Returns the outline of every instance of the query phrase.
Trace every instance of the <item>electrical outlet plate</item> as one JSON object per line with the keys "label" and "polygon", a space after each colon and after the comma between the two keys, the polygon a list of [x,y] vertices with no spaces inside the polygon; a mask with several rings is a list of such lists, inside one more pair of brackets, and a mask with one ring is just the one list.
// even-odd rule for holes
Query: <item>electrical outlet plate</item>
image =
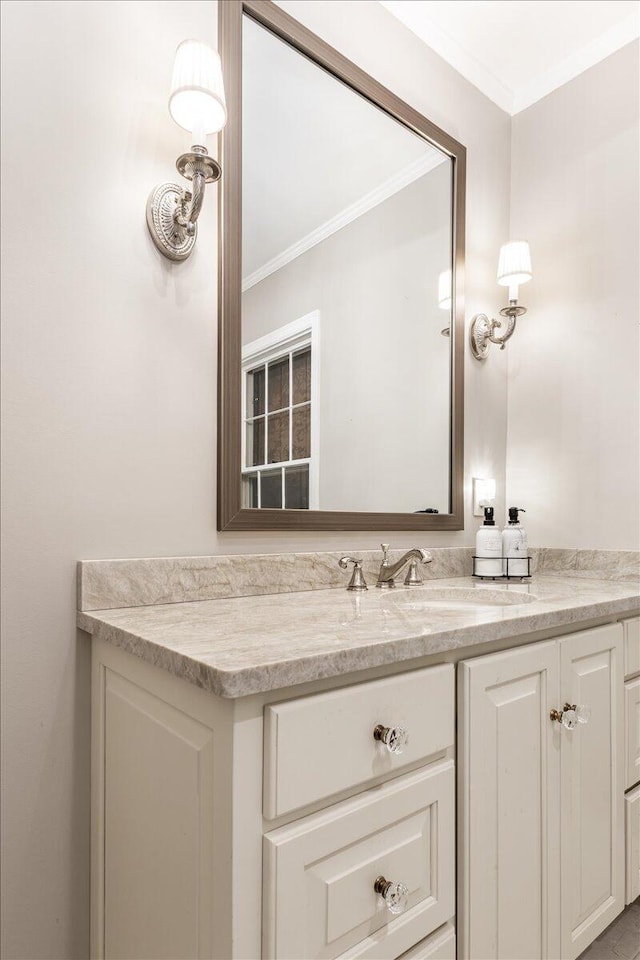
{"label": "electrical outlet plate", "polygon": [[484,505],[490,506],[494,505],[496,490],[496,483],[495,479],[472,478],[473,515],[480,517],[484,515]]}

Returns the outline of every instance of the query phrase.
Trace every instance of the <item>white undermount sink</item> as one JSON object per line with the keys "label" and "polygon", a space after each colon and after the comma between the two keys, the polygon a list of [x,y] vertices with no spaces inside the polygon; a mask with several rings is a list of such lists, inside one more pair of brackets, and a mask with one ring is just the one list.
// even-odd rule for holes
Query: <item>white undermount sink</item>
{"label": "white undermount sink", "polygon": [[472,607],[481,608],[509,607],[531,603],[537,600],[536,596],[522,591],[467,587],[469,588],[446,587],[448,588],[411,588],[388,592],[386,599],[398,605],[413,610],[439,609],[468,610]]}

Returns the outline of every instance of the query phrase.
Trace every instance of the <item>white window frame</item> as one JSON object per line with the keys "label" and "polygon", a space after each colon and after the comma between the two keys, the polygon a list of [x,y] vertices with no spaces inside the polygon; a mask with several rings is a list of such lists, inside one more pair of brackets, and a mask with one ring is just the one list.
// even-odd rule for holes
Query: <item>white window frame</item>
{"label": "white window frame", "polygon": [[[319,510],[320,452],[320,397],[319,393],[320,373],[320,311],[315,310],[292,322],[277,328],[264,336],[242,346],[242,475],[266,472],[273,468],[268,464],[263,467],[250,467],[246,465],[246,441],[247,399],[246,374],[253,367],[270,362],[307,346],[311,347],[310,457],[299,460],[282,461],[281,466],[292,466],[309,463],[309,510]],[[267,387],[265,383],[265,438],[267,430]],[[290,440],[292,426],[290,416]]]}

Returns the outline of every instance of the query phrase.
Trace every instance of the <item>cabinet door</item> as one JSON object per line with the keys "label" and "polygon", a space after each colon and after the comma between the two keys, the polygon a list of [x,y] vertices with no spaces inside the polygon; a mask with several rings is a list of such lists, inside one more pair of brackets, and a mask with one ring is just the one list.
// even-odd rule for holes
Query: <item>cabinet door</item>
{"label": "cabinet door", "polygon": [[640,785],[634,789],[628,792],[625,797],[626,828],[625,833],[626,857],[626,904],[632,903],[640,894]]}
{"label": "cabinet door", "polygon": [[459,889],[458,960],[520,960],[526,958],[557,960],[559,954],[559,737],[548,717],[559,690],[559,663],[557,642],[552,641],[462,662],[459,671]]}
{"label": "cabinet door", "polygon": [[640,673],[640,616],[623,622],[625,649],[625,677],[630,677]]}
{"label": "cabinet door", "polygon": [[562,957],[571,960],[579,955],[612,921],[624,907],[624,767],[623,656],[623,638],[621,624],[613,624],[571,635],[559,641],[560,647],[562,704],[588,705],[591,709],[590,721],[570,731],[556,724],[561,741],[561,903]]}
{"label": "cabinet door", "polygon": [[625,789],[629,789],[640,781],[640,676],[632,680],[626,682],[624,686],[625,714],[625,750],[626,756]]}
{"label": "cabinet door", "polygon": [[105,863],[104,874],[104,956],[107,960],[193,958],[214,956],[214,925],[211,904],[214,899],[212,810],[214,777],[213,730],[150,692],[110,670],[103,671],[104,798]]}

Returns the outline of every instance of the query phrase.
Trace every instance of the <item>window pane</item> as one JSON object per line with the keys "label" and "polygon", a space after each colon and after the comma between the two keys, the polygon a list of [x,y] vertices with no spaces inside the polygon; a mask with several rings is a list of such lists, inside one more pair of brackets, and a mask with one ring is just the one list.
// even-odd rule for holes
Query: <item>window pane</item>
{"label": "window pane", "polygon": [[289,405],[289,357],[284,358],[269,364],[268,410],[272,411],[281,409]]}
{"label": "window pane", "polygon": [[292,426],[292,442],[293,450],[291,459],[300,459],[310,457],[310,404],[303,407],[295,408],[292,412],[293,417]]}
{"label": "window pane", "polygon": [[289,460],[289,411],[284,412],[272,415],[268,417],[268,452],[267,463],[276,463]]}
{"label": "window pane", "polygon": [[282,508],[282,473],[280,469],[276,471],[262,472],[261,477],[261,508]]}
{"label": "window pane", "polygon": [[248,372],[246,380],[247,388],[247,417],[252,417],[264,414],[265,410],[265,368],[263,366]]}
{"label": "window pane", "polygon": [[258,478],[256,474],[244,476],[242,482],[242,504],[243,508],[257,508],[258,504],[258,497],[257,493],[258,487]]}
{"label": "window pane", "polygon": [[308,465],[286,468],[285,473],[285,507],[289,509],[309,509],[309,469]]}
{"label": "window pane", "polygon": [[245,466],[255,466],[264,463],[264,436],[265,424],[264,417],[246,424],[246,462]]}
{"label": "window pane", "polygon": [[307,348],[293,357],[293,368],[292,372],[293,378],[293,405],[311,400],[311,348]]}

